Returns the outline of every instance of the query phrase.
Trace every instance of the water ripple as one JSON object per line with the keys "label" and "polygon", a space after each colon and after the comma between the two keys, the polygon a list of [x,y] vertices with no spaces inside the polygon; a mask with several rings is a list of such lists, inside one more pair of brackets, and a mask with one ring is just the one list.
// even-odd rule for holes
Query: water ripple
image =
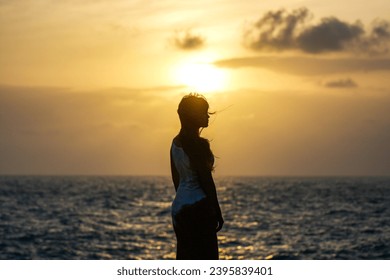
{"label": "water ripple", "polygon": [[[0,181],[0,259],[175,259],[175,236],[171,225],[170,206],[175,193],[170,178],[164,177],[35,177],[1,176]],[[225,227],[219,234],[220,255],[222,259],[390,259],[390,178],[254,178],[226,177],[216,180],[221,205],[225,220]]]}

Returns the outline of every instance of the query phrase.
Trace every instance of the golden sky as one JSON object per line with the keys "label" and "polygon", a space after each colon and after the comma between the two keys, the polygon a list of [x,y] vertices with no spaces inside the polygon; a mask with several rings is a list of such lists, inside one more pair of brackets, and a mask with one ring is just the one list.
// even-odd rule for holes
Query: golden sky
{"label": "golden sky", "polygon": [[0,174],[60,174],[169,175],[169,150],[171,140],[179,130],[176,108],[182,96],[191,91],[202,93],[208,98],[212,110],[217,111],[202,135],[212,140],[212,148],[217,158],[216,175],[390,175],[390,21],[389,0],[355,1],[286,0],[282,1],[197,1],[161,0],[157,1],[109,0],[24,0],[0,1]]}

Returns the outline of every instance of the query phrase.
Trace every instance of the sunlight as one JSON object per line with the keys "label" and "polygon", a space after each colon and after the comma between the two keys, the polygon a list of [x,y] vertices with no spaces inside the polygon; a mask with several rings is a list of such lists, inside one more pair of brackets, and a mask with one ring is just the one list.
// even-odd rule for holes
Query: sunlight
{"label": "sunlight", "polygon": [[188,86],[190,90],[200,92],[210,92],[223,90],[226,86],[226,70],[220,69],[208,63],[186,63],[188,64],[183,64],[178,67],[175,74],[175,79],[180,83]]}

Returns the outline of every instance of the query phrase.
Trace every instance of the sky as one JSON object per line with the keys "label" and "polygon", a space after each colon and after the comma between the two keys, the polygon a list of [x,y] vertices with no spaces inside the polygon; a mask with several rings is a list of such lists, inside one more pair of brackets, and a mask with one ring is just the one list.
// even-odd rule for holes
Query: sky
{"label": "sky", "polygon": [[206,1],[153,0],[149,1],[121,0],[22,0],[0,1],[0,174],[49,175],[169,175],[169,151],[172,139],[179,131],[180,125],[176,111],[181,98],[187,93],[198,92],[206,97],[214,114],[211,118],[209,127],[202,131],[202,136],[209,139],[216,158],[215,176],[390,176],[390,15],[390,2],[386,0],[361,1],[355,0],[308,0],[238,1],[228,0]]}

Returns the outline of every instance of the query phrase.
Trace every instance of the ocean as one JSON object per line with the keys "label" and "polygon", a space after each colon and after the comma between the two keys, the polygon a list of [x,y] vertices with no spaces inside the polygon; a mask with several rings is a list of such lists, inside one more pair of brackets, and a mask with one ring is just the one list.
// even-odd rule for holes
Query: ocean
{"label": "ocean", "polygon": [[[175,236],[171,225],[170,206],[175,193],[170,177],[115,177],[81,176],[77,177],[41,176],[0,176],[0,259],[118,259],[175,259]],[[221,177],[215,179],[225,223],[219,235],[220,259],[304,259],[308,260],[349,259],[390,259],[390,177],[336,177],[322,178],[274,177]]]}

